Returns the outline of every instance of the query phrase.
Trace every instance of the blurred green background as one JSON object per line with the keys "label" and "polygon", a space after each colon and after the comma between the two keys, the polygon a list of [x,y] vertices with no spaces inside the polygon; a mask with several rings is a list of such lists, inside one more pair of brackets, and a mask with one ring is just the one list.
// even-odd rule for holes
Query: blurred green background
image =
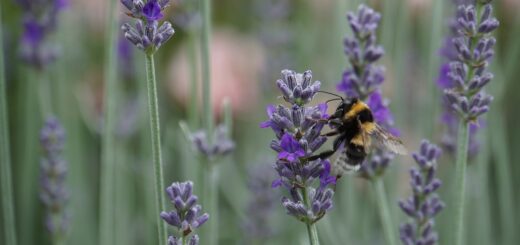
{"label": "blurred green background", "polygon": [[[219,0],[213,2],[212,73],[213,80],[212,97],[216,121],[222,121],[221,105],[226,97],[231,100],[234,118],[233,139],[237,142],[233,155],[219,160],[220,173],[219,204],[220,244],[305,244],[307,239],[303,225],[285,213],[279,201],[280,189],[272,189],[276,196],[269,219],[269,225],[274,231],[266,241],[256,240],[243,230],[244,222],[255,222],[246,207],[255,194],[248,189],[249,169],[257,165],[271,165],[275,155],[268,144],[275,135],[257,125],[266,118],[265,107],[269,104],[282,103],[275,85],[282,69],[293,69],[299,72],[312,69],[314,79],[322,81],[323,89],[333,92],[347,64],[343,51],[343,37],[350,32],[345,17],[346,11],[355,11],[362,1],[383,14],[378,36],[386,52],[381,63],[386,66],[386,80],[384,90],[405,144],[410,151],[416,151],[421,139],[426,138],[439,145],[444,128],[439,119],[441,108],[440,92],[436,85],[441,58],[438,51],[449,29],[447,19],[454,13],[454,4],[448,0],[394,0],[390,1],[318,0]],[[37,98],[38,83],[42,76],[49,80],[53,94],[52,103],[67,132],[65,156],[69,164],[68,186],[70,193],[69,208],[71,215],[67,244],[97,244],[98,234],[100,150],[103,101],[105,34],[107,1],[97,0],[86,1],[72,0],[59,19],[58,31],[50,40],[59,47],[60,58],[43,73],[35,73],[19,59],[22,11],[12,0],[2,0],[1,29],[4,39],[10,138],[18,240],[20,244],[48,244],[43,224],[43,210],[37,194],[40,150],[38,134],[42,121]],[[480,150],[470,160],[468,171],[468,196],[466,244],[519,244],[520,213],[516,207],[520,200],[520,194],[515,187],[519,185],[520,167],[513,163],[520,162],[520,136],[518,108],[520,84],[514,81],[519,76],[520,36],[519,0],[494,1],[494,13],[502,24],[495,33],[498,42],[491,69],[495,76],[488,89],[495,99],[478,136]],[[124,52],[128,56],[119,56],[118,103],[118,135],[116,145],[116,244],[155,244],[155,219],[153,185],[144,75],[144,55],[131,46],[127,47],[131,53]],[[179,126],[179,121],[188,121],[192,131],[201,127],[199,108],[189,96],[189,83],[193,77],[189,67],[190,56],[199,62],[200,31],[196,15],[191,25],[185,25],[181,16],[197,13],[198,3],[189,1],[173,3],[167,11],[167,18],[174,23],[176,34],[156,55],[166,185],[174,181],[195,180],[195,193],[202,199],[202,184],[197,183],[199,162]],[[334,209],[317,224],[322,244],[385,244],[373,194],[365,180],[349,176],[338,185]],[[397,157],[384,177],[396,231],[407,218],[397,206],[397,201],[409,195],[408,170],[413,162],[411,156]],[[439,165],[443,184],[440,195],[448,207],[438,216],[436,227],[440,236],[440,244],[449,244],[451,208],[450,189],[453,183],[454,157],[445,151]],[[128,20],[119,7],[121,22]],[[266,179],[274,177],[266,171]]]}

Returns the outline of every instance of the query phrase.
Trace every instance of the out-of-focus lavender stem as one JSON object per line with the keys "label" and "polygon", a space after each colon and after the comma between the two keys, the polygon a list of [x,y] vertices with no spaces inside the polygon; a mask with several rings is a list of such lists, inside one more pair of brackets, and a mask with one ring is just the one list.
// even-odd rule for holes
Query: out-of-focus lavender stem
{"label": "out-of-focus lavender stem", "polygon": [[188,121],[191,129],[193,130],[199,128],[200,119],[199,118],[199,106],[198,101],[199,103],[198,96],[198,70],[197,47],[196,48],[197,40],[197,35],[190,31],[188,34],[188,55],[190,70],[190,99],[188,108]]}
{"label": "out-of-focus lavender stem", "polygon": [[[202,97],[203,103],[203,118],[204,126],[209,144],[213,145],[213,108],[211,102],[211,54],[210,50],[211,36],[211,27],[212,9],[210,0],[201,0],[202,24],[201,47],[203,91]],[[213,164],[211,160],[207,158],[206,165],[206,175],[209,179],[205,179],[204,196],[209,201],[209,211],[213,217],[209,223],[209,227],[208,237],[204,238],[208,241],[209,245],[218,244],[218,175],[216,166],[209,166]]]}
{"label": "out-of-focus lavender stem", "polygon": [[380,177],[372,180],[375,190],[379,212],[380,217],[383,228],[384,234],[386,238],[386,243],[389,245],[397,245],[396,234],[394,227],[396,227],[392,221],[391,213],[389,209],[389,205],[382,177]]}
{"label": "out-of-focus lavender stem", "polygon": [[99,218],[100,222],[99,229],[99,243],[102,245],[109,245],[115,243],[115,187],[115,180],[114,176],[115,172],[115,133],[116,122],[115,117],[117,113],[116,109],[117,97],[116,85],[117,77],[116,43],[118,30],[118,19],[116,13],[117,1],[111,0],[108,2],[107,19],[106,46],[104,74],[105,90],[105,107],[104,112],[105,124],[103,128],[102,151],[101,162],[100,207]]}
{"label": "out-of-focus lavender stem", "polygon": [[[12,186],[10,150],[9,138],[8,121],[6,90],[6,86],[4,62],[3,39],[2,31],[0,29],[0,166],[1,184],[0,182],[2,197],[2,216],[3,218],[2,223],[4,239],[5,244],[13,245],[17,244],[15,227],[16,227],[14,216],[14,208],[13,204],[14,202]],[[2,23],[1,18],[2,3],[0,3],[0,23]]]}

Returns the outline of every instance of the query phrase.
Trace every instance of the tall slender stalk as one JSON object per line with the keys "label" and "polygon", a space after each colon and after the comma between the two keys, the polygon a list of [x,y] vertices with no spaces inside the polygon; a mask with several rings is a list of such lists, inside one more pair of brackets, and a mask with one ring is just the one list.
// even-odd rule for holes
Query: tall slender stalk
{"label": "tall slender stalk", "polygon": [[188,41],[188,55],[190,70],[190,104],[188,114],[188,121],[191,129],[197,129],[199,125],[198,110],[199,110],[198,91],[198,71],[197,48],[197,38],[195,34],[191,30],[188,34],[189,43]]}
{"label": "tall slender stalk", "polygon": [[[211,55],[210,51],[211,31],[211,0],[201,0],[201,8],[203,19],[201,42],[201,48],[203,91],[202,97],[203,101],[203,121],[208,141],[210,145],[213,143],[213,108],[211,102]],[[210,192],[207,197],[209,204],[209,211],[212,216],[209,221],[209,230],[207,240],[209,245],[218,243],[218,221],[216,217],[218,217],[218,174],[211,172],[217,170],[215,166],[209,166],[215,163],[208,159],[206,166],[207,175],[211,178],[205,181],[205,190]]]}
{"label": "tall slender stalk", "polygon": [[115,52],[116,50],[116,40],[118,31],[116,10],[117,6],[115,0],[110,0],[108,10],[108,20],[106,37],[107,49],[105,55],[105,104],[104,123],[102,144],[101,180],[100,189],[100,227],[99,225],[100,244],[105,245],[109,245],[114,244],[115,240],[115,197],[114,193],[115,189],[115,155],[116,151],[114,146],[115,142],[115,121],[117,94],[116,88],[117,78],[117,61]]}
{"label": "tall slender stalk", "polygon": [[19,187],[15,194],[19,196],[19,203],[18,210],[23,210],[23,212],[18,212],[19,216],[17,220],[19,223],[19,227],[23,227],[25,235],[18,237],[20,244],[35,244],[35,229],[31,224],[37,223],[37,218],[36,213],[39,205],[38,201],[37,181],[39,170],[37,167],[39,158],[39,151],[33,149],[39,149],[38,134],[39,127],[41,126],[41,118],[39,114],[38,101],[38,90],[36,74],[30,69],[24,69],[26,72],[25,81],[25,86],[21,87],[22,93],[21,99],[18,103],[23,104],[22,111],[21,122],[23,130],[23,138],[17,148],[21,150],[18,154],[21,167],[15,179],[18,182],[14,184]]}
{"label": "tall slender stalk", "polygon": [[[307,231],[309,239],[310,245],[318,245],[320,244],[319,241],[317,229],[315,223],[306,223]],[[305,203],[306,208],[307,207],[310,207],[308,195],[307,190],[307,188],[303,188],[305,189],[302,189],[302,197]]]}
{"label": "tall slender stalk", "polygon": [[[163,170],[161,152],[160,130],[159,111],[158,104],[157,87],[155,73],[154,56],[149,52],[146,56],[146,70],[148,93],[149,111],[151,132],[152,150],[152,157],[154,168],[156,200],[156,212],[158,215],[161,211],[165,210],[163,192],[164,191]],[[159,244],[167,244],[166,227],[166,223],[164,222],[157,215],[158,233],[158,238]]]}
{"label": "tall slender stalk", "polygon": [[210,142],[212,141],[213,123],[213,108],[211,102],[211,55],[210,51],[211,31],[211,0],[202,0],[201,6],[203,15],[202,38],[201,46],[202,54],[202,63],[203,93],[203,116],[204,126],[207,132],[207,135]]}
{"label": "tall slender stalk", "polygon": [[456,160],[455,181],[455,189],[454,206],[455,210],[454,219],[454,241],[453,239],[455,245],[463,245],[464,229],[465,192],[465,183],[467,160],[468,153],[469,135],[469,127],[468,123],[464,120],[460,120],[459,125],[457,140],[457,156]]}
{"label": "tall slender stalk", "polygon": [[[426,81],[430,88],[428,95],[430,97],[424,102],[428,103],[424,107],[433,112],[433,118],[437,118],[438,98],[438,91],[436,88],[436,83],[432,82],[436,79],[438,69],[440,62],[440,56],[438,55],[438,51],[442,42],[443,21],[437,21],[443,19],[443,5],[444,1],[434,1],[432,14],[430,22],[431,23],[430,30],[430,37],[428,40],[428,50],[427,55],[429,55],[426,65],[427,71],[426,75],[427,80]],[[421,117],[426,119],[420,124],[425,126],[424,134],[429,138],[433,136],[435,127],[434,122],[430,117]]]}
{"label": "tall slender stalk", "polygon": [[[8,117],[7,106],[5,72],[4,64],[3,41],[2,31],[0,29],[0,165],[2,202],[1,204],[2,208],[2,215],[3,219],[2,224],[4,236],[4,241],[6,245],[17,245],[14,214],[14,208],[13,204],[14,202],[12,186],[10,149],[8,123],[9,122]],[[0,23],[2,23],[1,18],[1,2],[0,5]]]}
{"label": "tall slender stalk", "polygon": [[397,245],[396,234],[396,230],[394,229],[394,225],[392,221],[391,212],[390,214],[388,199],[384,188],[384,184],[382,178],[378,177],[372,181],[376,192],[377,201],[381,220],[383,226],[383,230],[386,238],[386,244],[391,245]]}
{"label": "tall slender stalk", "polygon": [[209,228],[206,239],[208,244],[218,244],[218,230],[219,218],[218,211],[219,183],[219,173],[218,164],[214,161],[210,159],[206,158],[205,162],[206,168],[204,172],[205,185],[204,192],[204,197],[208,199],[208,212],[211,216],[209,220],[208,219]]}
{"label": "tall slender stalk", "polygon": [[[501,223],[501,228],[502,240],[500,240],[500,244],[515,244],[515,216],[516,210],[514,207],[514,194],[510,166],[511,162],[509,158],[509,152],[508,148],[506,126],[504,120],[500,115],[503,115],[500,108],[495,108],[490,119],[490,125],[496,125],[496,131],[492,134],[490,136],[492,152],[496,159],[495,167],[496,167],[497,190],[499,201],[499,211]],[[501,104],[499,98],[496,104]]]}

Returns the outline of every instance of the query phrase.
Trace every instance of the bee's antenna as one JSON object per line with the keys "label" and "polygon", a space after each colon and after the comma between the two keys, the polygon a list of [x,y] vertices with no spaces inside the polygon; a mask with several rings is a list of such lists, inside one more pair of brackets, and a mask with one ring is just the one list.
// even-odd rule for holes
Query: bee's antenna
{"label": "bee's antenna", "polygon": [[325,102],[327,104],[330,102],[339,100],[343,100],[343,98],[339,99],[341,98],[333,98],[335,99],[330,99]]}
{"label": "bee's antenna", "polygon": [[342,100],[344,100],[342,96],[332,93],[325,91],[317,91],[317,93],[322,93],[332,95],[338,97]]}

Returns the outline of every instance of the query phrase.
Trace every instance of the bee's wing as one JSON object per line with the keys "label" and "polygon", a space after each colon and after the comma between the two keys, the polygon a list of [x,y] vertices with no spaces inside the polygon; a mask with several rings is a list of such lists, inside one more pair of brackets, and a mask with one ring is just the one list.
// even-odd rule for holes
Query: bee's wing
{"label": "bee's wing", "polygon": [[390,151],[390,152],[401,155],[406,155],[407,151],[402,142],[400,139],[392,135],[379,125],[375,124],[375,126],[372,130],[368,132],[372,137],[377,147],[381,149]]}

